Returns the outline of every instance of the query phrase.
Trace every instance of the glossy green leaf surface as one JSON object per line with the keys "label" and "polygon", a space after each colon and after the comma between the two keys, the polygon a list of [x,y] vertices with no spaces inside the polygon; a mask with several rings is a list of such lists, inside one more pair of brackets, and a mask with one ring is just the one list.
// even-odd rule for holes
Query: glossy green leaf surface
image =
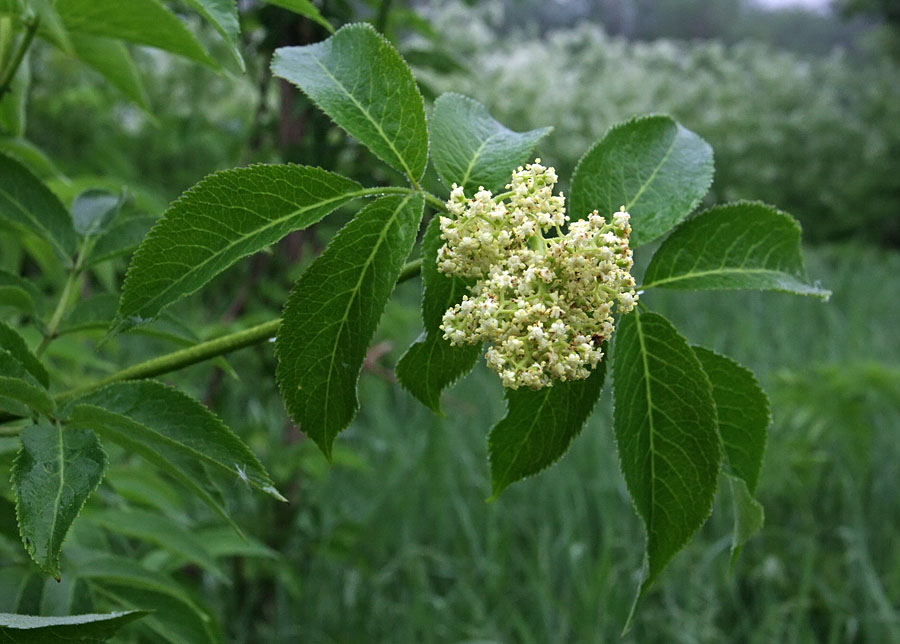
{"label": "glossy green leaf surface", "polygon": [[614,428],[621,469],[634,505],[644,524],[647,536],[645,571],[638,597],[643,596],[668,562],[700,527],[709,515],[716,490],[722,450],[717,430],[716,410],[709,381],[699,361],[686,341],[663,316],[635,311],[621,317],[616,333],[613,372],[614,398]]}
{"label": "glossy green leaf surface", "polygon": [[333,120],[385,162],[404,173],[413,181],[418,181],[424,173],[428,158],[428,137],[423,100],[409,68],[391,44],[368,23],[346,25],[325,41],[302,47],[285,47],[276,50],[272,63],[272,73],[296,85]]}
{"label": "glossy green leaf surface", "polygon": [[659,287],[678,289],[762,289],[827,298],[831,292],[809,284],[803,263],[800,226],[792,216],[759,202],[739,202],[712,208],[683,224],[656,250],[645,276],[644,288]]}
{"label": "glossy green leaf surface", "polygon": [[60,201],[42,182],[20,163],[0,153],[0,217],[13,224],[34,233],[50,244],[56,253],[64,262],[69,263],[75,253],[76,239],[71,216]]}
{"label": "glossy green leaf surface", "polygon": [[278,363],[276,375],[287,410],[303,432],[312,438],[329,459],[335,435],[349,424],[358,409],[357,384],[368,346],[399,275],[415,241],[424,206],[424,199],[419,195],[383,197],[365,207],[334,237],[326,250],[307,270],[296,283],[285,306],[276,344]]}
{"label": "glossy green leaf surface", "polygon": [[584,218],[594,209],[607,218],[624,205],[632,217],[631,247],[636,247],[654,240],[681,222],[696,207],[711,185],[713,174],[713,155],[711,147],[698,136],[667,116],[648,116],[634,119],[614,126],[579,160],[572,179],[568,213],[573,219]]}
{"label": "glossy green leaf surface", "polygon": [[241,258],[259,251],[276,242],[290,232],[311,225],[344,203],[364,193],[357,182],[321,169],[295,165],[257,165],[249,167],[218,172],[204,179],[173,203],[136,250],[124,282],[119,311],[119,329],[154,318],[163,307],[198,289]]}
{"label": "glossy green leaf surface", "polygon": [[262,0],[268,4],[280,7],[291,11],[297,14],[310,18],[324,27],[330,32],[334,32],[333,26],[326,20],[321,15],[317,8],[308,0]]}
{"label": "glossy green leaf surface", "polygon": [[125,625],[146,615],[146,611],[135,610],[102,614],[86,614],[57,617],[48,617],[0,613],[0,637],[6,642],[17,644],[38,644],[73,643],[92,644],[106,641],[113,636]]}
{"label": "glossy green leaf surface", "polygon": [[521,133],[513,132],[494,119],[482,104],[468,97],[454,93],[445,93],[436,100],[431,121],[433,163],[441,179],[448,187],[453,183],[462,186],[469,197],[482,186],[497,193],[509,182],[512,171],[518,166],[531,160],[531,154],[538,141],[550,132],[553,128],[547,127]]}
{"label": "glossy green leaf surface", "polygon": [[96,71],[108,82],[130,100],[146,111],[150,110],[149,99],[138,69],[128,49],[124,43],[113,38],[77,33],[71,36],[72,45],[77,58]]}
{"label": "glossy green leaf surface", "polygon": [[107,463],[106,456],[96,434],[88,430],[46,424],[27,426],[20,435],[22,445],[12,468],[12,481],[16,494],[16,506],[21,536],[30,555],[43,570],[57,578],[60,576],[59,553],[66,534],[87,499],[100,483]]}
{"label": "glossy green leaf surface", "polygon": [[0,349],[7,351],[45,388],[49,386],[49,377],[43,365],[34,355],[27,346],[24,339],[13,329],[5,323],[0,320]]}
{"label": "glossy green leaf surface", "polygon": [[437,252],[441,245],[439,217],[434,217],[427,227],[422,244],[422,279],[424,289],[422,307],[422,314],[425,331],[407,350],[397,363],[395,373],[400,383],[417,399],[436,413],[440,413],[440,399],[442,391],[472,369],[481,353],[481,345],[454,347],[444,338],[440,326],[444,312],[462,299],[472,281],[444,274],[437,270]]}
{"label": "glossy green leaf surface", "polygon": [[492,493],[494,499],[511,483],[537,473],[553,464],[566,452],[571,442],[580,432],[599,398],[604,383],[606,364],[604,357],[587,379],[555,383],[553,386],[534,391],[524,388],[506,391],[507,415],[492,428],[488,440]]}
{"label": "glossy green leaf surface", "polygon": [[218,63],[211,59],[197,39],[178,17],[172,13],[158,0],[58,0],[55,6],[66,28],[71,32],[112,38],[158,48],[216,68]]}
{"label": "glossy green leaf surface", "polygon": [[147,457],[158,465],[161,460],[167,462],[166,470],[171,473],[175,468],[183,473],[176,478],[184,480],[185,474],[197,468],[185,469],[188,462],[204,463],[234,477],[276,498],[283,499],[274,487],[268,474],[251,450],[207,408],[182,392],[151,380],[115,383],[79,398],[71,403],[70,425],[92,429],[103,436]]}

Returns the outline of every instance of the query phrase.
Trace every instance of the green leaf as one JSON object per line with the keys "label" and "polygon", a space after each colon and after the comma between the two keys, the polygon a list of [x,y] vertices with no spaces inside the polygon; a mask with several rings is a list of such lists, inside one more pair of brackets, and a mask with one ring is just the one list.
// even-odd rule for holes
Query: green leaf
{"label": "green leaf", "polygon": [[684,223],[656,251],[646,272],[644,288],[661,287],[676,289],[764,289],[804,295],[813,295],[827,300],[831,292],[809,284],[803,263],[800,225],[792,216],[759,202],[739,202],[715,207]]}
{"label": "green leaf", "polygon": [[[204,463],[218,471],[232,476],[280,500],[285,500],[274,487],[270,477],[252,451],[206,407],[180,391],[151,380],[115,383],[72,401],[69,421],[72,426],[88,428],[134,452],[139,454],[185,483],[209,503],[209,495],[197,481],[191,479],[199,464]],[[214,501],[213,507],[220,510]]]}
{"label": "green leaf", "polygon": [[13,158],[21,163],[40,179],[59,178],[63,176],[50,158],[39,148],[31,142],[23,138],[7,138],[0,138],[0,153]]}
{"label": "green leaf", "polygon": [[467,289],[475,281],[447,275],[438,271],[436,261],[438,249],[442,244],[439,217],[434,217],[427,227],[422,244],[422,276],[424,287],[422,313],[425,329],[424,334],[411,345],[396,365],[395,374],[401,384],[417,399],[436,413],[441,414],[440,403],[441,392],[471,370],[481,353],[481,345],[463,346],[453,346],[444,338],[440,326],[444,312],[461,300]]}
{"label": "green leaf", "polygon": [[349,424],[359,407],[356,388],[368,346],[405,261],[413,247],[424,206],[424,198],[418,194],[380,198],[363,209],[338,232],[322,255],[308,268],[295,285],[285,306],[276,344],[278,363],[276,375],[288,411],[303,432],[312,438],[330,460],[333,438]]}
{"label": "green leaf", "polygon": [[198,41],[177,16],[167,10],[159,0],[56,0],[56,8],[66,28],[71,32],[112,38],[158,48],[204,64],[216,69],[218,65],[206,52]]}
{"label": "green leaf", "polygon": [[15,225],[34,233],[49,243],[60,258],[69,263],[75,251],[76,239],[71,216],[56,196],[35,176],[21,164],[9,157],[0,154],[0,217]]}
{"label": "green leaf", "polygon": [[26,55],[12,80],[8,90],[0,99],[0,131],[9,136],[20,137],[24,135],[26,126],[26,110],[28,95],[31,83],[31,74],[30,55]]}
{"label": "green leaf", "polygon": [[385,162],[404,173],[415,183],[423,177],[428,158],[428,137],[423,100],[409,68],[392,45],[369,24],[359,23],[344,26],[327,40],[305,47],[285,47],[276,50],[272,62],[272,73],[296,85],[333,120]]}
{"label": "green leaf", "polygon": [[32,282],[11,273],[0,270],[0,306],[10,306],[30,314],[40,314],[43,309],[43,299],[42,295]]}
{"label": "green leaf", "polygon": [[[4,409],[13,413],[26,416],[31,415],[31,409],[52,418],[55,412],[55,404],[39,383],[38,379],[30,373],[26,367],[17,357],[14,353],[4,347],[0,347],[0,409]],[[14,339],[9,337],[11,344],[15,345]]]}
{"label": "green leaf", "polygon": [[328,21],[324,19],[314,5],[308,0],[263,0],[268,4],[280,7],[291,11],[297,14],[311,19],[327,29],[330,33],[334,33],[334,28]]}
{"label": "green leaf", "polygon": [[0,320],[0,348],[7,351],[45,388],[49,386],[49,377],[43,365],[31,352],[28,348],[23,338],[13,329]]}
{"label": "green leaf", "polygon": [[534,391],[528,389],[506,390],[507,415],[492,428],[488,440],[492,493],[493,500],[510,484],[539,472],[556,462],[567,450],[571,442],[580,432],[599,398],[604,383],[606,364],[603,360],[587,379],[555,383],[549,387]]}
{"label": "green leaf", "polygon": [[762,529],[764,522],[764,508],[754,497],[744,480],[731,475],[726,475],[731,494],[734,517],[734,525],[730,561],[730,568],[734,568],[746,542]]}
{"label": "green leaf", "polygon": [[699,361],[686,341],[663,316],[635,311],[621,318],[616,335],[613,371],[614,395],[614,428],[621,469],[631,497],[647,533],[645,572],[635,604],[646,592],[668,562],[700,527],[709,515],[716,490],[722,450],[716,427],[716,410],[709,381]]}
{"label": "green leaf", "polygon": [[752,372],[734,361],[702,347],[694,346],[693,350],[711,383],[713,397],[716,404],[719,432],[723,444],[726,462],[731,473],[744,481],[750,494],[755,493],[767,438],[767,429],[771,421],[769,400]]}
{"label": "green leaf", "polygon": [[90,521],[112,532],[146,541],[198,565],[212,574],[224,583],[229,584],[229,580],[208,550],[202,540],[188,529],[168,518],[157,513],[133,509],[131,510],[105,510],[101,512],[92,513],[87,517]]}
{"label": "green leaf", "polygon": [[636,247],[654,240],[682,221],[697,205],[708,190],[713,178],[713,153],[709,145],[694,133],[686,129],[668,116],[657,115],[636,118],[612,127],[580,160],[573,175],[568,212],[573,219],[585,217],[594,210],[607,217],[624,205],[632,217],[631,247]]}
{"label": "green leaf", "polygon": [[106,641],[125,625],[148,614],[147,611],[126,611],[103,614],[88,614],[59,617],[45,617],[0,613],[0,633],[5,641],[21,644],[50,644],[54,642],[81,642],[85,644],[92,644]]}
{"label": "green leaf", "polygon": [[100,483],[107,463],[106,456],[96,435],[92,431],[45,424],[26,427],[21,434],[22,446],[12,467],[12,481],[16,492],[17,508],[20,530],[26,549],[37,564],[46,572],[60,579],[59,552],[67,532],[87,499]]}
{"label": "green leaf", "polygon": [[99,73],[102,77],[127,98],[146,111],[150,111],[149,99],[138,69],[134,62],[126,45],[120,41],[110,38],[79,33],[71,36],[74,52],[78,59]]}
{"label": "green leaf", "polygon": [[147,235],[159,218],[151,215],[130,214],[115,221],[109,229],[97,238],[85,263],[86,267],[94,266],[103,262],[128,254],[134,250]]}
{"label": "green leaf", "polygon": [[537,142],[551,131],[551,126],[522,133],[513,132],[492,118],[487,109],[475,100],[456,93],[444,93],[436,100],[431,121],[433,163],[442,181],[447,185],[456,183],[464,188],[468,195],[472,195],[481,186],[496,192],[509,183],[512,171],[518,166],[530,160],[530,156]]}
{"label": "green leaf", "polygon": [[122,205],[122,197],[114,195],[102,190],[92,189],[83,192],[76,196],[71,207],[74,228],[81,236],[98,236],[106,231],[118,213]]}
{"label": "green leaf", "polygon": [[341,205],[366,193],[357,182],[320,169],[294,165],[272,166],[259,165],[250,167],[219,172],[204,179],[173,203],[135,252],[124,283],[120,304],[118,330],[155,317],[163,307],[197,290],[218,274],[240,259],[263,249],[293,231],[311,225]]}
{"label": "green leaf", "polygon": [[240,33],[240,28],[237,5],[235,0],[183,0],[197,11],[212,24],[231,46],[231,52],[242,73],[246,69],[245,64],[238,47],[238,40]]}

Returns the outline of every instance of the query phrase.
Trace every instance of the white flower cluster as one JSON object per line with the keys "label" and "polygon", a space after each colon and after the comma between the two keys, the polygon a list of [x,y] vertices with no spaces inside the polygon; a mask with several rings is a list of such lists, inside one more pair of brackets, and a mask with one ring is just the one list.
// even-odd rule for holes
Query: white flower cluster
{"label": "white flower cluster", "polygon": [[[585,219],[572,222],[564,235],[561,229],[569,219],[565,214],[564,197],[551,195],[557,179],[554,169],[542,167],[539,160],[515,171],[507,192],[496,197],[482,189],[469,201],[455,184],[447,207],[454,218],[440,218],[444,246],[438,251],[438,269],[447,274],[479,279],[460,303],[446,311],[441,327],[451,344],[491,343],[485,357],[489,366],[500,375],[503,385],[514,389],[523,386],[536,389],[552,385],[552,381],[584,379],[602,358],[601,343],[614,332],[613,305],[619,313],[631,312],[637,299],[630,270],[633,263],[629,242],[630,229],[629,214],[622,209],[613,215],[611,224],[595,211]],[[552,228],[557,234],[553,237],[544,237]]]}

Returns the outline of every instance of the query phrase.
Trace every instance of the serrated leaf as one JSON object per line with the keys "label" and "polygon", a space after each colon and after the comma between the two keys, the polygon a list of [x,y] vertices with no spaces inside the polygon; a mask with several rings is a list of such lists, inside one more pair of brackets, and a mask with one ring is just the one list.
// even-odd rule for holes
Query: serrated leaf
{"label": "serrated leaf", "polygon": [[0,349],[7,351],[45,388],[49,386],[49,377],[43,365],[28,348],[23,338],[13,329],[0,320]]}
{"label": "serrated leaf", "polygon": [[98,236],[106,231],[118,213],[122,203],[122,198],[102,190],[92,189],[83,192],[76,196],[71,205],[71,212],[75,229],[81,236]]}
{"label": "serrated leaf", "polygon": [[605,360],[598,364],[587,379],[562,382],[534,391],[528,389],[506,390],[507,415],[492,428],[488,440],[488,447],[491,476],[492,498],[496,498],[510,484],[539,472],[556,462],[567,450],[571,442],[580,432],[599,398],[604,383],[606,364]]}
{"label": "serrated leaf", "polygon": [[273,74],[296,85],[333,120],[385,162],[404,173],[415,183],[423,177],[428,158],[428,137],[423,100],[410,70],[394,47],[368,23],[345,25],[327,40],[309,46],[280,48],[275,51],[271,66]]}
{"label": "serrated leaf", "polygon": [[686,341],[663,316],[635,311],[621,317],[616,335],[613,373],[614,395],[614,428],[621,469],[634,505],[644,524],[647,536],[645,572],[635,604],[644,595],[666,565],[705,521],[711,511],[720,467],[722,449],[717,431],[716,410],[709,381],[698,359]]}
{"label": "serrated leaf", "polygon": [[41,293],[31,282],[11,273],[0,270],[0,306],[9,306],[30,314],[40,314],[43,309],[43,298]]}
{"label": "serrated leaf", "polygon": [[67,532],[87,499],[100,483],[107,463],[105,454],[96,435],[92,431],[45,424],[28,426],[20,433],[22,445],[12,467],[12,481],[16,492],[17,510],[21,536],[30,555],[45,572],[60,578],[59,552]]}
{"label": "serrated leaf", "polygon": [[321,169],[295,165],[259,165],[215,173],[204,179],[174,202],[136,250],[124,283],[120,302],[118,330],[156,316],[162,308],[200,288],[215,276],[242,258],[261,250],[293,231],[309,226],[351,199],[368,193],[356,182]]}
{"label": "serrated leaf", "polygon": [[463,346],[453,346],[443,338],[443,332],[439,329],[445,311],[460,301],[473,281],[442,273],[437,270],[437,252],[442,244],[439,217],[434,217],[427,226],[422,245],[422,276],[424,288],[422,307],[422,315],[425,328],[424,334],[411,345],[397,363],[395,373],[398,380],[413,396],[436,413],[441,414],[440,403],[441,392],[473,368],[481,352],[481,345]]}
{"label": "serrated leaf", "polygon": [[70,263],[76,247],[76,239],[71,216],[56,196],[34,175],[20,163],[0,153],[0,217],[19,227],[31,231],[50,244],[59,257],[66,263]]}
{"label": "serrated leaf", "polygon": [[88,614],[59,617],[45,617],[0,613],[0,634],[4,640],[18,644],[47,644],[55,642],[79,642],[90,644],[106,641],[125,625],[146,615],[147,611],[138,610],[103,614]]}
{"label": "serrated leaf", "polygon": [[262,0],[268,4],[280,7],[311,19],[326,28],[329,32],[334,33],[334,28],[328,21],[323,18],[315,6],[308,0]]}
{"label": "serrated leaf", "polygon": [[830,292],[809,284],[803,263],[800,225],[793,217],[770,206],[757,202],[739,202],[715,207],[684,223],[666,239],[654,255],[646,272],[644,288],[659,287],[678,289],[762,289],[812,296],[828,299]]}
{"label": "serrated leaf", "polygon": [[365,207],[334,237],[325,251],[307,270],[294,286],[286,304],[276,342],[277,378],[286,408],[302,431],[312,438],[329,459],[335,435],[349,424],[359,407],[356,387],[368,346],[405,261],[415,241],[424,206],[424,198],[418,194],[382,197]]}
{"label": "serrated leaf", "polygon": [[719,431],[725,454],[726,462],[730,471],[745,482],[750,494],[755,493],[767,438],[767,429],[771,421],[769,400],[752,372],[734,361],[702,347],[694,346],[693,350],[711,383],[713,397],[716,404]]}
{"label": "serrated leaf", "polygon": [[115,383],[71,401],[70,425],[91,429],[130,450],[140,454],[184,482],[187,474],[196,468],[188,468],[187,462],[205,463],[223,473],[228,474],[280,500],[284,500],[274,487],[270,477],[252,451],[206,407],[180,391],[151,380]]}
{"label": "serrated leaf", "polygon": [[157,513],[132,509],[130,510],[108,510],[92,513],[87,517],[90,521],[112,532],[148,542],[198,565],[228,585],[229,580],[206,547],[203,541],[188,529],[168,518]]}
{"label": "serrated leaf", "polygon": [[215,69],[220,66],[208,55],[200,43],[185,25],[158,0],[57,0],[55,6],[66,28],[71,32],[117,39],[158,48],[207,65]]}
{"label": "serrated leaf", "polygon": [[79,60],[93,69],[127,98],[146,111],[150,111],[149,99],[139,71],[128,49],[124,43],[113,38],[77,33],[70,36],[74,52]]}
{"label": "serrated leaf", "polygon": [[215,28],[225,39],[231,47],[231,52],[241,71],[245,71],[245,64],[238,47],[238,40],[240,33],[240,28],[237,5],[235,0],[183,0],[192,7],[212,24]]}
{"label": "serrated leaf", "polygon": [[652,241],[678,224],[696,207],[711,185],[713,174],[713,155],[711,147],[702,139],[667,116],[657,115],[637,118],[614,126],[579,160],[573,175],[568,212],[573,219],[585,217],[594,210],[607,217],[624,205],[632,217],[631,223],[633,228],[629,244],[634,248]]}
{"label": "serrated leaf", "polygon": [[436,100],[431,121],[432,147],[432,159],[439,176],[446,186],[455,183],[463,187],[468,195],[472,195],[481,186],[496,192],[509,183],[512,171],[518,166],[530,160],[530,156],[537,142],[551,131],[551,126],[521,133],[513,132],[495,120],[484,106],[471,98],[455,93],[444,93]]}
{"label": "serrated leaf", "polygon": [[734,568],[746,542],[762,529],[764,522],[764,508],[754,497],[744,480],[736,476],[726,475],[730,490],[734,515],[734,524],[730,560],[730,568]]}

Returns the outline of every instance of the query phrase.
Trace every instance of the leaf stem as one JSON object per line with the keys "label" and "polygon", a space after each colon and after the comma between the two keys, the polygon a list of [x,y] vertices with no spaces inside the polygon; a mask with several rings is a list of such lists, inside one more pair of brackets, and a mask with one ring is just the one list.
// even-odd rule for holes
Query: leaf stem
{"label": "leaf stem", "polygon": [[76,259],[66,281],[56,307],[48,324],[43,337],[35,352],[36,357],[40,357],[52,341],[56,338],[59,325],[63,319],[71,297],[72,290],[76,285],[83,269],[84,261],[92,244],[90,240],[85,240],[82,244]]}
{"label": "leaf stem", "polygon": [[26,31],[10,63],[0,78],[0,100],[10,90],[12,82],[37,32],[40,22],[40,17],[37,17],[26,23]]}

